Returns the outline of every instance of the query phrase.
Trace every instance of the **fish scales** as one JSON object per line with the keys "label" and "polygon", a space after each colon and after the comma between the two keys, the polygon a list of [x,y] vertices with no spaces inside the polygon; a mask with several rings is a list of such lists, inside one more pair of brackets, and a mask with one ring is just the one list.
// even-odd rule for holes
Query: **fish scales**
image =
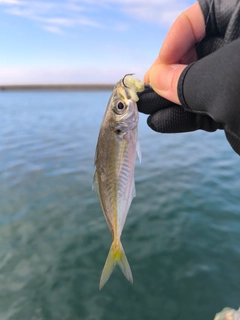
{"label": "fish scales", "polygon": [[134,172],[136,156],[136,152],[140,155],[138,140],[138,112],[136,103],[138,99],[137,92],[143,91],[144,84],[130,75],[127,75],[116,84],[106,109],[100,130],[96,150],[95,161],[96,171],[94,177],[93,187],[97,191],[102,209],[109,228],[111,232],[113,241],[101,276],[99,288],[102,288],[109,278],[117,263],[128,280],[132,282],[132,273],[125,254],[120,239],[128,211],[135,193]]}

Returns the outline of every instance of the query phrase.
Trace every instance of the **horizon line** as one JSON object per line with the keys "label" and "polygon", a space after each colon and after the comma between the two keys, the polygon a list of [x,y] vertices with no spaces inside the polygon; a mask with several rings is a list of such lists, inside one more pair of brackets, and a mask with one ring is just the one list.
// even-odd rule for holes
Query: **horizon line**
{"label": "horizon line", "polygon": [[28,90],[112,90],[114,86],[114,84],[5,84],[7,85],[0,84],[0,91],[7,91]]}

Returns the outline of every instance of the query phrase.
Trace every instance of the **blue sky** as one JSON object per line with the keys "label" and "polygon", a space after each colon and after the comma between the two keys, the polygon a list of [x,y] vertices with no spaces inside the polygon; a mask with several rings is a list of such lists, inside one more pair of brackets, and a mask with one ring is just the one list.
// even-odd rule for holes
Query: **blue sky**
{"label": "blue sky", "polygon": [[177,16],[195,1],[188,0],[66,0],[0,0],[0,84],[4,84],[77,83],[114,83],[126,73],[135,73],[140,80],[157,55],[164,38],[169,28]]}

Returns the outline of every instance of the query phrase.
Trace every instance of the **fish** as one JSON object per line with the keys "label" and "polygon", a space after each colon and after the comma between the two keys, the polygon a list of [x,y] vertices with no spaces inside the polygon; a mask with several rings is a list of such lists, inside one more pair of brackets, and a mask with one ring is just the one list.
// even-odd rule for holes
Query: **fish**
{"label": "fish", "polygon": [[127,74],[116,84],[108,103],[106,109],[100,129],[95,154],[95,165],[96,169],[93,181],[93,189],[97,192],[105,219],[112,235],[112,243],[100,279],[99,289],[101,290],[111,275],[116,265],[118,265],[127,279],[132,283],[133,279],[131,269],[124,251],[121,241],[121,235],[132,200],[136,194],[135,190],[134,173],[136,158],[136,153],[141,163],[141,153],[138,138],[138,122],[139,118],[138,114],[137,103],[139,99],[137,93],[144,90],[144,83],[137,79],[131,74]]}

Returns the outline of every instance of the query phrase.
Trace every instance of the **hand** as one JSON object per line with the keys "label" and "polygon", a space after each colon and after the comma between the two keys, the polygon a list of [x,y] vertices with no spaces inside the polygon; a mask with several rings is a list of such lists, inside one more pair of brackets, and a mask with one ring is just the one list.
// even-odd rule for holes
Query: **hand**
{"label": "hand", "polygon": [[165,98],[177,104],[180,104],[177,92],[177,87],[179,76],[185,68],[187,64],[197,60],[197,54],[195,44],[205,37],[205,24],[204,17],[198,2],[197,2],[189,8],[178,17],[166,37],[161,49],[158,57],[145,75],[144,79],[145,83],[150,84],[156,93]]}
{"label": "hand", "polygon": [[197,114],[183,110],[176,104],[180,104],[177,93],[177,86],[180,75],[188,64],[198,60],[199,51],[206,53],[216,50],[218,46],[222,45],[222,40],[218,38],[213,38],[209,41],[202,42],[200,46],[195,44],[205,37],[205,24],[204,17],[198,2],[197,2],[179,16],[171,28],[166,37],[163,44],[158,57],[145,75],[144,79],[145,83],[149,83],[153,89],[148,88],[139,95],[140,99],[138,103],[138,107],[139,111],[150,115],[148,118],[148,124],[154,131],[165,133],[169,133],[186,132],[201,129],[208,131],[214,131],[218,129],[222,129],[222,125],[217,123],[210,116]]}
{"label": "hand", "polygon": [[[238,53],[240,49],[240,22],[238,18],[240,13],[240,5],[236,6],[237,1],[232,1],[230,5],[220,0],[200,0],[201,8],[197,2],[182,14],[178,18],[170,30],[165,40],[157,58],[145,76],[145,83],[150,83],[154,91],[149,87],[139,94],[138,110],[149,115],[147,123],[153,130],[164,133],[172,133],[192,131],[200,129],[208,131],[214,131],[218,129],[224,129],[227,139],[234,150],[240,155],[240,115],[239,108],[240,104],[239,85],[240,62]],[[213,10],[209,11],[210,3]],[[206,21],[206,35],[205,32],[205,19]],[[179,107],[180,101],[183,107]]]}
{"label": "hand", "polygon": [[149,87],[145,85],[145,91],[137,93],[139,97],[138,106],[138,110],[141,112],[149,115],[147,122],[151,129],[158,132],[165,133],[174,133],[187,132],[194,131],[200,129],[210,132],[216,131],[218,129],[223,129],[222,124],[215,121],[207,115],[200,114],[192,112],[188,112],[178,105],[173,103],[170,101],[161,97]]}

